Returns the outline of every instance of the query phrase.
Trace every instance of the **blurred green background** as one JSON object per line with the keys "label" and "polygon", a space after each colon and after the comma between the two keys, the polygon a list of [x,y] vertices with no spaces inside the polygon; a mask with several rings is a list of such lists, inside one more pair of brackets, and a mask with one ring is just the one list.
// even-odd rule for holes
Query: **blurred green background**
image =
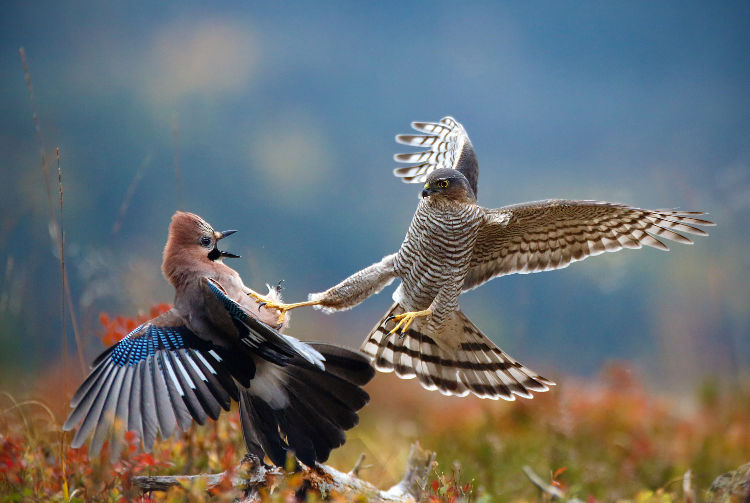
{"label": "blurred green background", "polygon": [[[64,186],[66,258],[73,303],[87,360],[100,351],[98,313],[133,315],[157,302],[171,302],[172,292],[159,270],[169,218],[178,207],[201,214],[218,229],[240,229],[224,247],[243,256],[231,263],[254,290],[284,279],[286,300],[302,300],[398,248],[416,206],[419,186],[402,184],[391,175],[395,134],[408,132],[412,120],[435,121],[450,114],[465,125],[480,160],[479,204],[490,207],[550,197],[601,199],[643,207],[706,210],[719,225],[693,247],[674,245],[670,254],[650,249],[609,254],[555,272],[502,278],[462,297],[462,306],[475,323],[510,353],[547,377],[594,375],[608,360],[627,360],[654,391],[669,393],[690,390],[709,379],[725,387],[747,378],[750,371],[750,236],[750,4],[743,2],[502,3],[498,2],[163,2],[39,2],[5,2],[0,27],[0,149],[0,389],[34,386],[28,376],[53,370],[61,363],[60,272],[32,113],[36,111],[50,174],[53,210],[57,203],[55,147],[60,148]],[[389,305],[392,287],[354,310],[331,317],[309,309],[294,313],[290,333],[302,338],[332,340],[356,347]],[[78,369],[72,330],[67,322],[67,366]],[[24,47],[34,90],[31,104],[18,48]]]}

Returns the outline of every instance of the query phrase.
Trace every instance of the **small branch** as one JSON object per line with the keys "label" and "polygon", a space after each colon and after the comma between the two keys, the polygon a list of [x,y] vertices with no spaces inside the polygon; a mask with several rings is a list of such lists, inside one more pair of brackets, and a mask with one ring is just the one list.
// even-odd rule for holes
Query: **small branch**
{"label": "small branch", "polygon": [[174,486],[189,486],[194,482],[200,480],[205,481],[206,489],[210,489],[220,484],[226,472],[215,474],[184,475],[172,476],[137,476],[132,479],[134,485],[140,488],[143,492],[160,491],[166,491]]}
{"label": "small branch", "polygon": [[692,487],[692,473],[689,468],[684,474],[682,484],[684,503],[695,503],[696,499],[695,491]]}
{"label": "small branch", "polygon": [[404,477],[399,483],[388,490],[386,494],[402,498],[406,496],[410,496],[419,501],[426,486],[428,477],[436,458],[436,453],[422,449],[417,441],[417,443],[412,444],[406,466]]}
{"label": "small branch", "polygon": [[350,472],[349,471],[348,475],[354,477],[358,477],[359,473],[362,468],[362,464],[365,458],[365,453],[361,453],[354,466]]}
{"label": "small branch", "polygon": [[524,466],[523,471],[532,483],[536,486],[544,493],[552,497],[552,499],[562,499],[564,496],[564,492],[558,488],[552,485],[548,484],[540,477],[534,472],[532,468],[528,466]]}
{"label": "small branch", "polygon": [[[131,481],[144,492],[159,491],[165,491],[175,486],[189,486],[195,482],[200,481],[205,484],[206,489],[210,489],[220,484],[226,476],[227,471],[215,474],[182,475],[168,476],[134,476]],[[232,486],[250,489],[265,483],[269,476],[282,475],[282,470],[276,467],[268,468],[255,457],[247,454],[232,475]]]}
{"label": "small branch", "polygon": [[[300,467],[308,488],[326,495],[335,492],[350,500],[357,496],[363,496],[372,502],[419,501],[426,486],[428,477],[436,456],[434,452],[424,450],[417,444],[413,444],[407,462],[404,476],[401,482],[387,491],[381,491],[371,484],[351,474],[360,468],[365,455],[360,456],[351,473],[343,473],[327,465],[317,464],[314,468]],[[246,497],[243,502],[258,501],[258,487],[273,485],[273,478],[285,475],[284,471],[276,467],[267,467],[256,458],[247,456],[232,475],[232,487],[241,488],[245,491]],[[174,486],[187,485],[200,481],[209,489],[221,483],[227,475],[226,471],[218,474],[210,474],[167,476],[137,476],[132,478],[132,483],[144,492],[157,491],[165,491]]]}

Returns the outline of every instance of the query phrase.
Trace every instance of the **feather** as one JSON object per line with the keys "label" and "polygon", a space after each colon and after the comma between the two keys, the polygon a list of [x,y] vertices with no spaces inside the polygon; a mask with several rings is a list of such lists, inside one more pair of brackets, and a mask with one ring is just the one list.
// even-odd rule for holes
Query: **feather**
{"label": "feather", "polygon": [[469,270],[464,279],[464,290],[475,288],[494,277],[515,273],[530,273],[566,267],[571,263],[605,252],[615,252],[625,248],[637,249],[645,245],[665,251],[669,249],[659,238],[690,245],[693,241],[679,232],[702,236],[708,233],[694,225],[714,225],[710,221],[684,216],[703,214],[699,212],[684,212],[640,209],[618,204],[596,201],[546,200],[504,207],[496,210],[485,210],[484,223],[477,234]]}
{"label": "feather", "polygon": [[[387,328],[382,325],[387,318],[405,312],[403,307],[395,303],[372,331],[363,344],[361,350],[372,357],[379,368],[393,368],[393,362],[397,362],[396,373],[401,377],[416,376],[423,387],[449,395],[463,396],[470,392],[482,398],[514,400],[514,395],[531,398],[531,391],[546,391],[553,383],[518,363],[497,347],[473,325],[463,313],[455,311],[451,320],[446,322],[431,336],[425,333],[423,327],[428,326],[415,321],[405,335],[396,334],[385,338]],[[436,341],[444,341],[449,346],[444,347]]]}
{"label": "feather", "polygon": [[445,117],[438,123],[412,122],[412,128],[426,135],[396,135],[396,143],[429,149],[425,151],[395,154],[393,159],[398,162],[409,163],[414,165],[394,169],[393,174],[407,183],[424,183],[432,171],[442,168],[456,169],[464,175],[469,182],[475,197],[477,193],[478,165],[475,152],[466,132],[461,124],[451,117]]}
{"label": "feather", "polygon": [[158,422],[162,438],[169,438],[173,433],[176,427],[176,419],[165,380],[164,369],[165,371],[165,362],[169,353],[165,352],[160,352],[149,359],[151,368],[152,381],[154,392],[154,397]]}
{"label": "feather", "polygon": [[153,371],[154,365],[154,357],[149,357],[140,367],[141,401],[140,405],[141,419],[143,431],[143,441],[145,452],[151,452],[159,427],[159,420],[157,416],[157,404],[155,398]]}

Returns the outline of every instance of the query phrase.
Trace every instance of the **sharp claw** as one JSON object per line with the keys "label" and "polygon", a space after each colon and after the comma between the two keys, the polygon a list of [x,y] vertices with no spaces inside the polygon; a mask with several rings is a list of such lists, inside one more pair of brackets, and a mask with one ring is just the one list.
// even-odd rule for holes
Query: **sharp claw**
{"label": "sharp claw", "polygon": [[391,321],[395,319],[395,317],[396,316],[392,315],[388,317],[387,317],[383,323],[384,325]]}
{"label": "sharp claw", "polygon": [[267,303],[268,302],[262,302],[259,304],[258,311],[260,311],[260,309],[264,307]]}

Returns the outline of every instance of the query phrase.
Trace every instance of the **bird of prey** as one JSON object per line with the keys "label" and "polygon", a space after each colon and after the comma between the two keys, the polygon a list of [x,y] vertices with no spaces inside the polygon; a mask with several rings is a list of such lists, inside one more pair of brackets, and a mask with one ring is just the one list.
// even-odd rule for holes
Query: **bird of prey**
{"label": "bird of prey", "polygon": [[396,155],[394,159],[411,165],[395,169],[394,174],[407,182],[424,183],[420,202],[400,249],[322,293],[311,294],[308,301],[292,304],[266,303],[281,313],[299,306],[313,305],[328,312],[352,308],[399,277],[401,284],[393,293],[394,304],[372,330],[360,349],[374,359],[376,370],[393,371],[401,378],[417,378],[425,388],[462,396],[470,392],[482,398],[514,400],[514,395],[531,398],[531,391],[546,391],[552,383],[519,363],[495,345],[459,309],[458,299],[461,293],[479,286],[492,278],[515,273],[530,273],[562,268],[573,262],[608,251],[646,246],[668,250],[662,239],[685,243],[693,242],[683,234],[706,235],[697,225],[714,225],[708,221],[696,217],[704,213],[669,210],[648,210],[607,202],[553,199],[489,209],[477,205],[478,164],[472,145],[463,127],[449,116],[436,123],[412,122],[412,128],[424,134],[396,136],[397,143],[429,148],[425,151]]}
{"label": "bird of prey", "polygon": [[[248,451],[262,459],[267,455],[274,464],[283,466],[289,450],[308,467],[327,459],[331,450],[345,443],[345,431],[358,423],[357,413],[370,399],[362,388],[375,374],[365,355],[336,346],[320,343],[306,343],[280,333],[269,325],[278,322],[273,313],[259,313],[258,304],[249,294],[254,292],[244,285],[238,273],[223,263],[223,258],[238,256],[218,249],[218,242],[236,231],[217,232],[203,219],[193,213],[177,212],[172,219],[163,256],[162,272],[175,289],[174,307],[169,311],[139,326],[122,340],[105,351],[95,360],[93,369],[72,398],[73,410],[62,428],[67,431],[81,423],[71,445],[77,448],[93,433],[89,453],[96,456],[106,439],[110,437],[110,456],[118,456],[122,445],[122,429],[134,430],[150,452],[158,432],[164,438],[170,437],[177,427],[186,432],[193,420],[204,425],[206,418],[217,419],[222,408],[228,411],[232,400],[238,401],[243,434]],[[268,296],[280,302],[278,292],[269,288]],[[286,322],[280,318],[277,329]]]}

